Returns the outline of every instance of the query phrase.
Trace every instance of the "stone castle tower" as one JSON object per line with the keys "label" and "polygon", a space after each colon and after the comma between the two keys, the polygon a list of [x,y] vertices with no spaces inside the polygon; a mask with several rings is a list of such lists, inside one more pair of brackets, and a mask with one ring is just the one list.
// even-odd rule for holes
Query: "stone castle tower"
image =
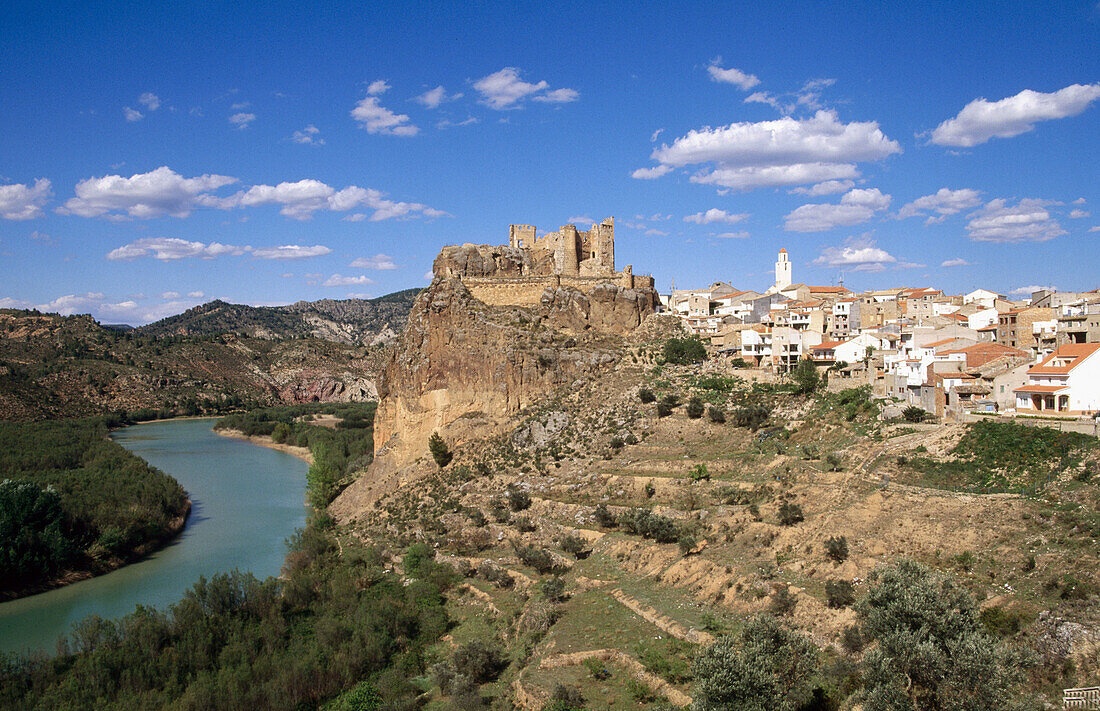
{"label": "stone castle tower", "polygon": [[792,284],[792,264],[789,260],[786,248],[781,248],[775,265],[775,291],[779,291],[788,287]]}
{"label": "stone castle tower", "polygon": [[586,231],[578,231],[575,225],[564,225],[557,231],[538,236],[533,225],[509,225],[509,246],[514,247],[550,252],[553,257],[554,272],[563,276],[596,277],[610,277],[615,275],[614,236],[614,218],[607,218]]}

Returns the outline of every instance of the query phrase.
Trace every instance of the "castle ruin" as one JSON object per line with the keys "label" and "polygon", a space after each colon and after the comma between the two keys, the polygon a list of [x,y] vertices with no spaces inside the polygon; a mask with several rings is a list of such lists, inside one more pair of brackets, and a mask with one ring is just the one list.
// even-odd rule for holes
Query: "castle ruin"
{"label": "castle ruin", "polygon": [[615,270],[614,243],[614,217],[593,225],[589,231],[578,231],[574,224],[564,225],[557,231],[538,237],[534,225],[509,225],[509,243],[511,247],[546,251],[553,255],[554,273],[567,276],[596,277],[613,277]]}
{"label": "castle ruin", "polygon": [[533,225],[510,225],[508,244],[497,247],[471,244],[445,247],[436,260],[432,270],[438,276],[459,276],[474,296],[488,305],[537,306],[546,288],[573,287],[586,294],[600,284],[611,283],[624,289],[653,290],[652,276],[634,276],[630,265],[616,272],[614,250],[614,218],[606,218],[585,232],[570,224],[540,236]]}

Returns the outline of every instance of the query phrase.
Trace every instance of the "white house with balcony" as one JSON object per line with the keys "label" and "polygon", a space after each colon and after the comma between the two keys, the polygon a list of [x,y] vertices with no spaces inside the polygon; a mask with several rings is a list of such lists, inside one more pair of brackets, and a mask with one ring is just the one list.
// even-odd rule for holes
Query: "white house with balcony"
{"label": "white house with balcony", "polygon": [[1028,383],[1022,387],[1015,389],[1017,411],[1026,414],[1094,415],[1100,411],[1100,343],[1071,343],[1060,346],[1052,353],[1027,371]]}

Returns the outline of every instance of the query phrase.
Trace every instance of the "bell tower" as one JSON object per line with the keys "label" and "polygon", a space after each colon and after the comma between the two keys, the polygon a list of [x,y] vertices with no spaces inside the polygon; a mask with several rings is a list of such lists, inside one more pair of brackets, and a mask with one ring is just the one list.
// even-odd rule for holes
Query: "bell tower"
{"label": "bell tower", "polygon": [[792,265],[789,260],[787,250],[781,247],[775,266],[775,290],[779,291],[788,287],[792,284]]}

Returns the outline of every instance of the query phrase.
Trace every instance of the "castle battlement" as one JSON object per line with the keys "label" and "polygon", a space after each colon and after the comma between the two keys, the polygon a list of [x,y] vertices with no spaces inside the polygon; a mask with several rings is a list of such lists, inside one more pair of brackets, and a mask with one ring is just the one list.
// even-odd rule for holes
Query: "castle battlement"
{"label": "castle battlement", "polygon": [[614,218],[607,218],[586,231],[579,231],[575,225],[564,225],[559,230],[539,236],[535,226],[510,224],[508,246],[468,245],[445,247],[434,263],[434,273],[439,276],[459,276],[475,298],[492,305],[515,305],[528,306],[538,304],[545,288],[572,287],[586,294],[600,284],[611,283],[625,289],[653,289],[653,278],[649,276],[635,276],[629,264],[621,271],[615,271],[614,244]]}

